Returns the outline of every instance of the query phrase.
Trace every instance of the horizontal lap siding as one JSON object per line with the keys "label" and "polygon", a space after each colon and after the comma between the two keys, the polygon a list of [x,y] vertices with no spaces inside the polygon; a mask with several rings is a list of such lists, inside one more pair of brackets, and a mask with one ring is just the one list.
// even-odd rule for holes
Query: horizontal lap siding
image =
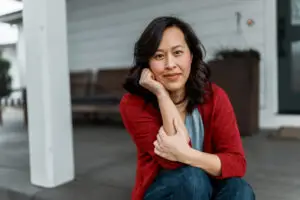
{"label": "horizontal lap siding", "polygon": [[[210,58],[216,50],[226,47],[251,47],[257,49],[263,53],[264,49],[263,32],[263,4],[262,0],[198,0],[189,1],[169,0],[160,1],[156,0],[114,0],[110,1],[106,0],[69,0],[67,5],[68,17],[69,62],[71,70],[78,70],[90,68],[94,69],[103,68],[126,67],[131,65],[134,43],[142,31],[150,20],[157,16],[164,15],[175,15],[185,20],[190,23],[205,46],[207,53],[206,59]],[[241,35],[237,33],[236,20],[235,12],[242,12],[242,19],[241,23],[242,31]],[[246,20],[249,18],[253,19],[255,23],[252,27],[246,26]]]}
{"label": "horizontal lap siding", "polygon": [[[155,17],[162,15],[172,15],[180,17],[190,23],[206,48],[206,60],[211,59],[216,51],[223,48],[252,48],[256,49],[261,53],[262,57],[260,72],[260,101],[261,107],[264,107],[266,74],[264,55],[265,44],[264,39],[264,4],[263,0],[192,0],[188,1],[172,0],[95,0],[69,0],[67,5],[68,19],[69,61],[70,70],[129,67],[132,63],[133,47],[135,42],[147,24]],[[242,13],[241,26],[241,32],[238,34],[236,20],[236,12]],[[247,19],[254,19],[254,26],[248,26],[246,23]]]}

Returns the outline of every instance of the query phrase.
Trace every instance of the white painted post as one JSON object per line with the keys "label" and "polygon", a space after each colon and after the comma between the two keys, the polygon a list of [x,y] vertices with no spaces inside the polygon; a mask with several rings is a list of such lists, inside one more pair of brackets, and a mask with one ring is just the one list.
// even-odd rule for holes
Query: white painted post
{"label": "white painted post", "polygon": [[24,8],[23,13],[26,53],[26,70],[27,96],[29,115],[29,133],[30,155],[30,164],[31,180],[32,184],[44,187],[55,187],[70,181],[74,179],[74,169],[73,146],[72,128],[70,102],[69,75],[67,47],[66,3],[65,0],[23,0]]}
{"label": "white painted post", "polygon": [[19,34],[18,37],[18,41],[16,45],[17,56],[17,60],[19,71],[20,83],[20,87],[25,87],[26,85],[25,76],[26,78],[26,67],[25,46],[25,42],[24,33],[23,24],[18,24],[18,30]]}

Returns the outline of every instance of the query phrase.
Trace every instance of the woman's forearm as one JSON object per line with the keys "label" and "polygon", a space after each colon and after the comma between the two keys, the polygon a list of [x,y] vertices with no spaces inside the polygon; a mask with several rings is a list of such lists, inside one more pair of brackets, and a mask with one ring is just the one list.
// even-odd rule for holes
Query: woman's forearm
{"label": "woman's forearm", "polygon": [[205,171],[209,174],[213,176],[220,176],[221,174],[221,162],[218,156],[216,155],[203,152],[197,150],[192,148],[189,148],[188,152],[184,153],[184,154],[182,157],[181,162],[191,166],[200,168]]}
{"label": "woman's forearm", "polygon": [[169,95],[165,92],[158,94],[157,97],[158,102],[160,111],[162,116],[163,124],[164,131],[165,131],[167,135],[174,135],[176,131],[175,130],[173,122],[174,118],[178,123],[178,125],[184,128],[185,128],[185,126],[182,120],[179,112],[177,108],[171,99]]}

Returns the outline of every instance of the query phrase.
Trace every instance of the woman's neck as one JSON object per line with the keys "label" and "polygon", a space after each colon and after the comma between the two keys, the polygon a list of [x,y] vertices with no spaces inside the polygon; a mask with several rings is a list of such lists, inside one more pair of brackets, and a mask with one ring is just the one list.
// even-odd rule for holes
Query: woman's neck
{"label": "woman's neck", "polygon": [[175,104],[179,104],[183,102],[184,101],[186,97],[185,90],[181,90],[174,92],[170,92],[170,97]]}

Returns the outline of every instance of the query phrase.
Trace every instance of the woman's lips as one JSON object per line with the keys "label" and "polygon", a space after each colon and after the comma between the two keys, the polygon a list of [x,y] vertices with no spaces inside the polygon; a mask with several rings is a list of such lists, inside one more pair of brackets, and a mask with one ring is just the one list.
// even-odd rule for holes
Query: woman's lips
{"label": "woman's lips", "polygon": [[178,79],[180,79],[178,78],[182,75],[180,74],[176,73],[178,74],[170,74],[164,75],[165,78],[169,80],[174,81]]}

